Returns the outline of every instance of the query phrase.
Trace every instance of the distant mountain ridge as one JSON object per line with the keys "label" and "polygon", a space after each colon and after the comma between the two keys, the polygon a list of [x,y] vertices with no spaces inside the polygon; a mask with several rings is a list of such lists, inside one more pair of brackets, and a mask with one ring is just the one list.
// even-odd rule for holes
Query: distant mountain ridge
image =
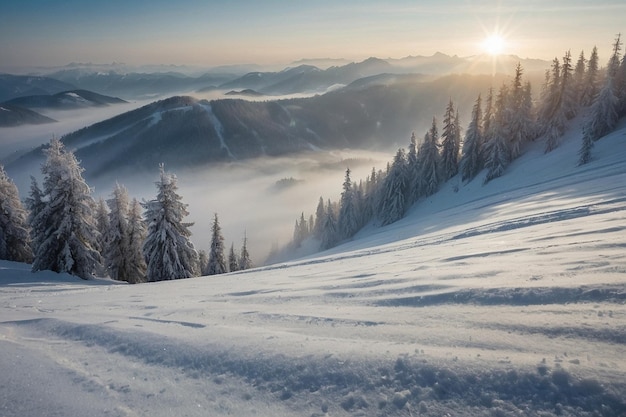
{"label": "distant mountain ridge", "polygon": [[43,124],[56,122],[56,120],[50,118],[28,109],[8,104],[0,104],[0,127],[11,127],[29,124]]}
{"label": "distant mountain ridge", "polygon": [[1,74],[0,75],[0,103],[14,98],[33,95],[45,95],[54,94],[65,91],[76,89],[74,85],[51,77]]}
{"label": "distant mountain ridge", "polygon": [[12,99],[1,104],[12,105],[30,109],[40,108],[53,109],[71,109],[89,107],[96,107],[107,106],[113,104],[127,103],[126,101],[116,97],[107,96],[85,90],[69,90],[53,94],[25,96]]}
{"label": "distant mountain ridge", "polygon": [[[346,63],[343,59],[317,59],[296,61],[294,66],[278,71],[267,71],[253,65],[233,65],[216,67],[194,76],[181,71],[185,69],[174,66],[160,66],[141,69],[163,70],[154,72],[134,72],[121,65],[98,66],[91,64],[76,64],[56,70],[46,75],[65,84],[66,88],[46,92],[51,94],[70,89],[84,89],[106,95],[118,96],[124,99],[146,98],[199,91],[252,89],[267,95],[277,95],[307,92],[312,93],[323,93],[336,86],[343,86],[362,78],[382,74],[418,74],[436,76],[451,74],[479,74],[509,73],[519,61],[527,73],[538,72],[542,73],[551,65],[548,61],[522,58],[512,55],[503,55],[496,57],[481,55],[467,57],[451,56],[441,53],[436,53],[431,56],[412,56],[396,59],[369,58],[363,61]],[[40,93],[26,93],[4,98],[0,95],[0,101],[23,95],[44,94]],[[314,64],[319,64],[324,70]]]}

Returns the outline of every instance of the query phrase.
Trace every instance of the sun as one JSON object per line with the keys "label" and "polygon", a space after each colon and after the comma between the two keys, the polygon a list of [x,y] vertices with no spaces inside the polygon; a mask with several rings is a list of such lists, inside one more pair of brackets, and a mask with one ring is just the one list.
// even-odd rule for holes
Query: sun
{"label": "sun", "polygon": [[497,34],[492,34],[484,39],[482,43],[482,49],[490,55],[494,56],[502,54],[504,52],[506,45],[506,41],[501,35]]}

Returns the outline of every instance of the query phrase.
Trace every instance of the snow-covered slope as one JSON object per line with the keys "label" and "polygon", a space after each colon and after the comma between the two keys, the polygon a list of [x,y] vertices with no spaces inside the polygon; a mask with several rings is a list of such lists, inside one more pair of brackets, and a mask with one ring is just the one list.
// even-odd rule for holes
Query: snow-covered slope
{"label": "snow-covered slope", "polygon": [[239,273],[178,281],[130,286],[103,280],[84,282],[65,275],[29,272],[26,264],[0,263],[0,414],[4,416],[43,415],[182,416],[262,415],[267,416],[419,416],[624,416],[626,410],[626,126],[601,140],[594,149],[594,161],[583,167],[574,166],[581,135],[575,125],[559,149],[545,156],[537,143],[501,177],[482,187],[481,177],[467,185],[450,182],[442,191],[415,206],[406,218],[385,228],[363,230],[353,241],[317,256]]}

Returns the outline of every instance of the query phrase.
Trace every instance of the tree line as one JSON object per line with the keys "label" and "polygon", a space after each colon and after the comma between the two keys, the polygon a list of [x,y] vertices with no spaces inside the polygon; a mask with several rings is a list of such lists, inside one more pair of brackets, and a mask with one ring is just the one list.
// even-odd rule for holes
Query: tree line
{"label": "tree line", "polygon": [[555,58],[546,73],[538,100],[532,99],[530,82],[524,81],[522,65],[518,64],[511,82],[502,84],[497,91],[490,87],[485,99],[479,94],[472,109],[469,123],[462,138],[458,112],[451,98],[445,110],[440,135],[438,120],[434,118],[430,127],[419,142],[413,132],[407,150],[400,148],[384,171],[373,169],[364,181],[352,181],[350,168],[346,169],[341,196],[337,203],[320,197],[315,213],[306,220],[304,212],[296,221],[291,246],[299,247],[306,238],[313,237],[319,241],[320,249],[327,249],[353,236],[371,220],[382,226],[392,223],[402,218],[410,206],[436,192],[441,184],[458,175],[463,183],[471,181],[485,169],[484,183],[502,176],[511,162],[523,154],[526,144],[543,139],[545,152],[551,152],[559,146],[568,122],[584,110],[586,114],[582,129],[582,141],[578,154],[578,166],[591,161],[594,142],[614,130],[620,117],[626,116],[626,55],[621,56],[621,35],[617,35],[608,64],[604,69],[600,69],[597,48],[594,47],[588,60],[582,50],[575,65],[568,50],[561,59]]}
{"label": "tree line", "polygon": [[139,202],[135,197],[131,200],[125,187],[117,183],[109,199],[101,198],[96,202],[91,195],[92,191],[82,176],[83,169],[72,152],[67,151],[60,140],[53,138],[45,151],[46,160],[41,169],[43,176],[42,188],[32,176],[29,195],[22,204],[17,188],[0,165],[0,259],[31,263],[33,271],[47,270],[67,273],[86,279],[98,275],[132,283],[150,282],[219,274],[251,268],[252,264],[247,247],[247,235],[238,254],[232,244],[227,257],[218,216],[214,214],[210,252],[196,250],[190,239],[192,223],[183,221],[188,215],[187,206],[178,193],[177,178],[160,166],[159,180],[155,182],[157,194],[153,200]]}

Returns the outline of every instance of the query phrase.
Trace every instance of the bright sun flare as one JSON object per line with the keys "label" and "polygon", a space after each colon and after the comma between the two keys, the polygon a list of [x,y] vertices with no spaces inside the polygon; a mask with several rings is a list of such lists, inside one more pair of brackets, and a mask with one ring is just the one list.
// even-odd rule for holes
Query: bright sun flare
{"label": "bright sun flare", "polygon": [[504,52],[505,45],[505,41],[503,37],[497,34],[492,34],[483,41],[482,46],[483,50],[487,53],[491,55],[498,55]]}

